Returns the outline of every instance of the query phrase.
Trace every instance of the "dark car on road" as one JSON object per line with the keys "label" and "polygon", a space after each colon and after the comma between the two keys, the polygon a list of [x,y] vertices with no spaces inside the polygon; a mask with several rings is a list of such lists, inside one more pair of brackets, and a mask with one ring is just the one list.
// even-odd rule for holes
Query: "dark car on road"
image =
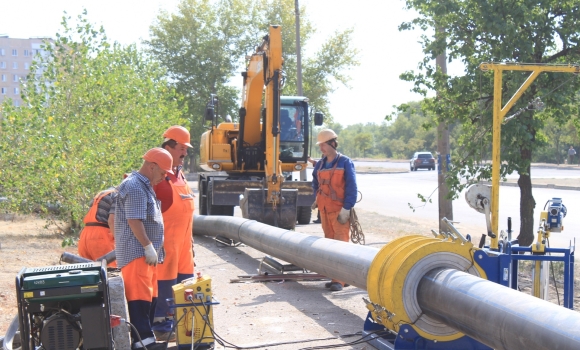
{"label": "dark car on road", "polygon": [[416,171],[417,169],[424,168],[430,170],[435,170],[435,160],[433,156],[430,152],[415,152],[412,159],[410,161],[410,171]]}

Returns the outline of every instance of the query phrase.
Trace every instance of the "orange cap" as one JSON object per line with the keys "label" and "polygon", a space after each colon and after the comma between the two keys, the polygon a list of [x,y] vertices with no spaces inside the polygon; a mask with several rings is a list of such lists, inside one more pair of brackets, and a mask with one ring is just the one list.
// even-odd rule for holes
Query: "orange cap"
{"label": "orange cap", "polygon": [[156,147],[158,148],[153,148],[149,150],[144,154],[142,158],[146,161],[150,162],[155,163],[163,170],[167,171],[169,173],[173,174],[172,167],[173,159],[170,153],[166,150],[162,148]]}
{"label": "orange cap", "polygon": [[164,132],[163,136],[167,139],[172,139],[178,142],[179,143],[186,145],[188,147],[193,147],[190,143],[190,135],[189,131],[185,128],[181,126],[177,125],[175,125],[170,127]]}

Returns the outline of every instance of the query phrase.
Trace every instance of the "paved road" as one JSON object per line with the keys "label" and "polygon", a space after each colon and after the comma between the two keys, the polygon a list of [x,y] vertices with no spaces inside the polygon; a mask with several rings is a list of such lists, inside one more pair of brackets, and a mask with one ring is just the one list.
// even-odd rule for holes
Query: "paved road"
{"label": "paved road", "polygon": [[[383,215],[430,223],[435,230],[438,226],[437,171],[419,170],[415,172],[376,174],[358,174],[357,179],[359,188],[364,199],[356,207]],[[549,199],[556,197],[561,197],[568,210],[568,214],[564,221],[565,230],[560,233],[554,233],[550,239],[551,246],[556,247],[568,246],[569,242],[575,238],[580,242],[580,191],[572,190],[561,190],[545,188],[533,188],[533,194],[536,201],[535,219],[539,218],[539,213]],[[486,231],[486,224],[484,215],[470,208],[464,200],[464,192],[453,202],[454,220],[461,222],[457,226],[463,234],[471,234],[476,243]],[[519,234],[520,220],[519,210],[520,204],[520,195],[518,187],[500,186],[499,224],[500,230],[507,230],[507,218],[512,217],[513,238]],[[565,178],[579,179],[578,184],[580,188],[580,167],[562,167],[532,166],[532,178]],[[355,161],[355,167],[381,167],[391,169],[408,169],[408,162],[363,162]],[[425,205],[416,197],[418,193],[426,197],[430,197],[432,202]],[[518,178],[518,174],[511,174],[508,178]],[[309,168],[307,177],[311,178],[311,168]],[[197,183],[189,182],[196,188]],[[411,210],[410,205],[414,207],[415,211]]]}
{"label": "paved road", "polygon": [[[420,170],[415,172],[388,174],[359,174],[357,177],[359,188],[363,195],[363,200],[357,204],[358,208],[375,211],[380,214],[405,218],[412,220],[419,220],[432,223],[434,228],[438,227],[437,171]],[[561,197],[568,210],[568,214],[564,221],[565,230],[561,233],[554,233],[551,238],[551,246],[567,246],[569,241],[576,237],[580,243],[580,191],[560,190],[544,188],[534,188],[533,193],[536,203],[535,217],[539,216],[539,212],[547,201],[553,197]],[[459,198],[453,201],[454,220],[462,222],[458,226],[464,229],[463,233],[469,233],[477,240],[486,230],[485,217],[468,206],[462,193]],[[500,191],[499,217],[500,229],[507,229],[507,218],[511,216],[515,237],[519,231],[520,223],[519,209],[520,195],[518,187],[501,186]],[[580,183],[580,169],[564,169],[532,167],[532,178],[578,178]],[[417,192],[426,197],[431,195],[432,203],[423,206],[418,198]],[[357,162],[354,164],[365,166],[370,163],[374,166],[382,166],[383,162],[378,163],[370,162]],[[401,163],[385,163],[386,167],[400,167]],[[409,207],[409,203],[416,208],[414,212]],[[509,178],[518,178],[516,173]]]}

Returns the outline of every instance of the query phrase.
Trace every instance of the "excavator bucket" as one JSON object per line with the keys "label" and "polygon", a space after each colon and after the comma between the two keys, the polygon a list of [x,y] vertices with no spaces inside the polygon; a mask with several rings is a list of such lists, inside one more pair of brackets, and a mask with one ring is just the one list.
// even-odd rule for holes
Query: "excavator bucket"
{"label": "excavator bucket", "polygon": [[280,203],[276,205],[266,202],[267,190],[258,188],[246,188],[243,196],[240,196],[240,202],[239,202],[243,217],[249,219],[254,220],[277,227],[293,230],[295,228],[297,217],[297,207],[298,189],[283,189]]}

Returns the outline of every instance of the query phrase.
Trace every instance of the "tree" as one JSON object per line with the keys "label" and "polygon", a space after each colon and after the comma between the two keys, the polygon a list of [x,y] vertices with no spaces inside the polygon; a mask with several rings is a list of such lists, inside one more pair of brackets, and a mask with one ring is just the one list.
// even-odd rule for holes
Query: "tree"
{"label": "tree", "polygon": [[538,135],[543,139],[546,146],[538,150],[534,155],[534,161],[539,162],[547,162],[551,163],[555,162],[558,164],[564,163],[564,160],[567,159],[567,150],[570,145],[578,145],[578,133],[574,124],[574,120],[569,120],[564,124],[559,123],[556,119],[549,117],[545,122],[543,130]]}
{"label": "tree", "polygon": [[60,208],[53,218],[70,221],[70,229],[78,232],[80,221],[85,214],[90,200],[98,191],[122,182],[123,174],[139,167],[141,163],[141,157],[147,149],[160,145],[163,131],[170,125],[184,123],[177,97],[164,77],[165,71],[148,59],[133,46],[122,47],[118,44],[109,44],[103,28],[97,30],[87,21],[85,11],[74,28],[69,26],[70,17],[63,17],[62,32],[56,34],[56,40],[43,44],[47,53],[46,57],[37,56],[22,90],[24,104],[17,109],[8,101],[1,106],[3,116],[0,143],[0,174],[4,190],[10,201],[1,204],[9,209],[21,213],[37,211],[47,215],[47,204]]}
{"label": "tree", "polygon": [[363,158],[367,157],[366,156],[366,150],[370,149],[372,147],[373,143],[373,136],[372,134],[367,132],[363,132],[355,136],[355,142],[358,146],[358,147],[363,153]]}
{"label": "tree", "polygon": [[[462,1],[450,0],[434,2],[425,0],[406,0],[407,7],[418,11],[419,15],[414,21],[400,25],[401,30],[418,27],[425,31],[422,41],[425,57],[419,66],[420,72],[405,72],[401,78],[415,83],[414,91],[425,94],[430,90],[439,92],[437,98],[427,98],[423,101],[422,108],[446,123],[460,123],[462,133],[457,140],[458,146],[447,182],[456,195],[467,185],[481,179],[489,179],[491,172],[490,165],[480,166],[479,155],[483,153],[482,147],[491,143],[493,88],[493,73],[480,72],[479,65],[483,62],[512,62],[542,64],[577,62],[580,56],[579,39],[580,12],[576,2],[551,0],[540,2],[528,0],[472,0]],[[514,111],[524,108],[536,97],[541,97],[546,106],[546,111],[542,112],[528,109],[502,127],[501,145],[502,177],[516,170],[519,175],[518,184],[520,188],[520,229],[518,240],[521,245],[530,245],[534,237],[533,215],[535,204],[531,188],[530,165],[534,152],[545,144],[538,136],[548,115],[563,121],[571,115],[577,115],[575,104],[570,103],[580,87],[580,82],[565,74],[543,73],[514,107]],[[464,66],[464,75],[453,77],[437,72],[433,60],[445,47],[450,61],[459,59]],[[507,101],[521,85],[528,75],[517,72],[504,72],[502,91],[502,100]],[[435,22],[444,29],[444,35],[428,36],[435,31]]]}
{"label": "tree", "polygon": [[[220,115],[230,114],[236,120],[240,104],[239,89],[231,86],[232,80],[241,90],[242,80],[239,73],[245,65],[244,57],[254,52],[256,46],[267,33],[269,24],[281,24],[286,77],[283,95],[296,95],[295,21],[293,0],[256,0],[181,0],[176,14],[162,12],[150,29],[150,40],[145,42],[150,53],[168,69],[170,79],[174,82],[177,90],[185,96],[190,113],[193,151],[197,154],[200,135],[204,132],[203,121],[205,106],[211,94],[216,94],[220,100]],[[305,95],[309,97],[310,104],[327,115],[327,121],[331,121],[327,97],[334,89],[334,81],[347,84],[349,77],[343,72],[358,64],[356,60],[357,51],[349,46],[352,30],[345,30],[332,36],[313,57],[305,59],[303,63],[303,83]],[[301,43],[304,48],[314,29],[303,6],[301,10]]]}

